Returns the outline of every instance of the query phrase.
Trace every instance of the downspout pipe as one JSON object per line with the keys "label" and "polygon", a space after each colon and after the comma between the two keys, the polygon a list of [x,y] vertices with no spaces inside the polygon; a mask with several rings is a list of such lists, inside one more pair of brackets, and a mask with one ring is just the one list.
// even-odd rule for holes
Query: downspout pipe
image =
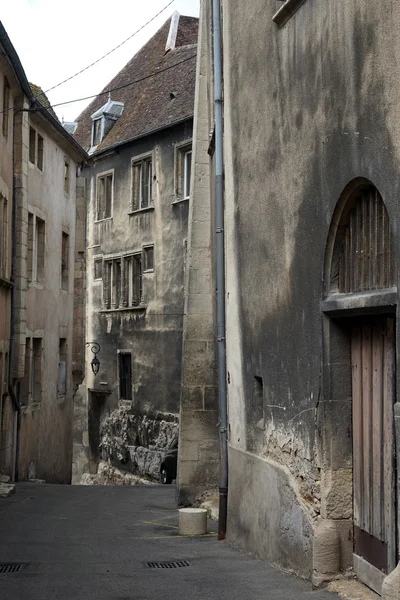
{"label": "downspout pipe", "polygon": [[221,19],[221,0],[213,0],[213,43],[214,65],[214,94],[215,116],[215,178],[216,250],[217,309],[217,351],[218,373],[219,415],[220,439],[220,456],[221,460],[219,492],[219,511],[218,540],[224,540],[226,536],[227,520],[228,478],[227,425],[226,355],[225,318],[225,258],[224,225],[224,178],[223,145],[222,52]]}

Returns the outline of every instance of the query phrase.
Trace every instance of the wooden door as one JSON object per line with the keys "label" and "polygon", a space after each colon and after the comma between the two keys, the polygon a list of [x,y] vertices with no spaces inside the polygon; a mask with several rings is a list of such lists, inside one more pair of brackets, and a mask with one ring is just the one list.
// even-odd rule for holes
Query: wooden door
{"label": "wooden door", "polygon": [[359,578],[380,594],[383,578],[395,568],[396,556],[395,466],[394,439],[394,419],[393,410],[395,390],[394,385],[395,363],[395,318],[381,317],[355,321],[352,330],[352,375],[353,397],[353,449],[354,549],[354,567]]}

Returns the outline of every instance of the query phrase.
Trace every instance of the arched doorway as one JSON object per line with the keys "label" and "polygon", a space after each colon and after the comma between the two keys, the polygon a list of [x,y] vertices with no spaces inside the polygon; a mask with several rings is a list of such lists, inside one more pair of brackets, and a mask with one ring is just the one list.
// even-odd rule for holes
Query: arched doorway
{"label": "arched doorway", "polygon": [[[339,450],[339,467],[353,489],[342,492],[351,506],[343,506],[343,513],[352,517],[354,530],[353,564],[358,577],[380,594],[384,577],[395,569],[397,562],[396,475],[394,422],[396,346],[395,337],[395,311],[397,300],[397,269],[394,258],[392,237],[388,214],[378,190],[369,181],[359,180],[348,186],[339,202],[332,223],[325,264],[325,293],[322,305],[324,316],[324,395],[328,402],[344,402],[345,395],[349,398],[347,418],[351,416],[351,428],[344,427],[339,415],[335,417],[324,434],[336,436],[333,448],[343,445],[343,451]],[[337,459],[332,451],[326,454],[325,470],[335,470]],[[338,475],[337,485],[342,485]],[[347,435],[350,441],[342,439]]]}

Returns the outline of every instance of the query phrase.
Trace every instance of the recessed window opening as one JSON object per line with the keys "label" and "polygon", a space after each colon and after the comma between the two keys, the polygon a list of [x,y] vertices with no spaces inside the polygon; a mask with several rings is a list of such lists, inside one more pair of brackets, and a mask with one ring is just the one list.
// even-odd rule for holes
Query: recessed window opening
{"label": "recessed window opening", "polygon": [[24,405],[40,402],[42,391],[42,338],[31,338],[27,337],[25,344],[25,368],[24,377],[22,381],[22,392]]}
{"label": "recessed window opening", "polygon": [[126,308],[140,306],[143,301],[142,266],[142,255],[139,253],[128,256],[104,261],[103,282],[103,298],[104,308],[111,309]]}
{"label": "recessed window opening", "polygon": [[0,195],[0,233],[1,237],[0,242],[0,277],[5,278],[7,277],[7,264],[8,242],[8,205],[7,200],[4,196]]}
{"label": "recessed window opening", "polygon": [[68,162],[66,160],[64,163],[64,190],[66,194],[69,194],[70,180],[70,166]]}
{"label": "recessed window opening", "polygon": [[128,400],[132,400],[132,360],[131,353],[125,352],[119,352],[119,385],[120,399]]}
{"label": "recessed window opening", "polygon": [[69,276],[69,236],[66,232],[62,232],[62,237],[61,260],[61,288],[64,290],[68,290]]}
{"label": "recessed window opening", "polygon": [[64,338],[60,338],[59,343],[59,355],[58,378],[58,384],[57,382],[58,394],[60,396],[65,396],[67,392],[67,340]]}
{"label": "recessed window opening", "polygon": [[101,259],[95,259],[94,264],[94,279],[97,280],[101,280],[103,276],[103,260]]}
{"label": "recessed window opening", "polygon": [[153,167],[151,158],[147,158],[132,164],[132,210],[144,209],[153,206]]}
{"label": "recessed window opening", "polygon": [[35,164],[36,154],[36,132],[34,128],[30,126],[29,133],[29,161],[33,164]]}
{"label": "recessed window opening", "polygon": [[45,244],[45,222],[34,214],[28,212],[28,280],[36,282],[43,282],[44,278]]}
{"label": "recessed window opening", "polygon": [[38,146],[37,165],[40,170],[43,171],[43,159],[44,145],[44,141],[42,136],[38,134],[38,141],[37,139]]}
{"label": "recessed window opening", "polygon": [[144,270],[145,272],[154,270],[154,246],[147,246],[143,248],[144,262]]}

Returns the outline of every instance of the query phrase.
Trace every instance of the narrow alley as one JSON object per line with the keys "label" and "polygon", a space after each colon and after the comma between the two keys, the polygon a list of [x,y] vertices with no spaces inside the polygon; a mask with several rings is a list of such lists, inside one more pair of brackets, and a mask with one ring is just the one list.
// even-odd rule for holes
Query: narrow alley
{"label": "narrow alley", "polygon": [[[66,486],[26,483],[17,485],[17,493],[0,504],[0,563],[18,563],[23,565],[19,572],[0,574],[0,600],[156,600],[160,599],[225,600],[278,600],[292,598],[298,600],[333,600],[337,597],[324,591],[312,592],[310,583],[282,573],[253,558],[235,550],[225,542],[218,542],[215,534],[216,524],[209,520],[208,533],[205,537],[185,538],[179,536],[177,528],[177,511],[175,501],[175,486],[152,485],[139,487]],[[146,563],[156,561],[187,561],[190,566],[167,569],[149,568]]]}

